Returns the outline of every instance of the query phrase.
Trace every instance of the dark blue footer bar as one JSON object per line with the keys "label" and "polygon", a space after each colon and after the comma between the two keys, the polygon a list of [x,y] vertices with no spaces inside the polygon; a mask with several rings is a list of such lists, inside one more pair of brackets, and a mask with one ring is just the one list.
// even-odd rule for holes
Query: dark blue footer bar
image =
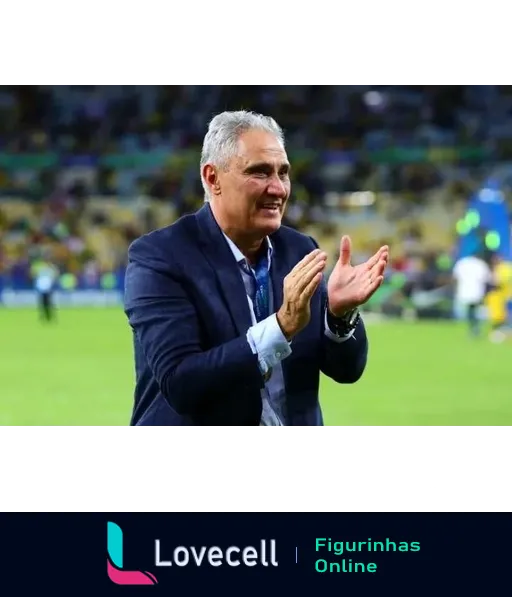
{"label": "dark blue footer bar", "polygon": [[381,591],[394,596],[441,595],[507,594],[512,590],[510,578],[512,515],[508,513],[460,513],[374,514],[346,513],[232,514],[228,513],[168,514],[0,514],[0,539],[2,595],[36,594],[48,590],[53,595],[74,595],[129,594],[135,590],[139,594],[152,595],[163,591],[172,596],[210,595],[218,590],[222,595],[324,595],[374,595]]}

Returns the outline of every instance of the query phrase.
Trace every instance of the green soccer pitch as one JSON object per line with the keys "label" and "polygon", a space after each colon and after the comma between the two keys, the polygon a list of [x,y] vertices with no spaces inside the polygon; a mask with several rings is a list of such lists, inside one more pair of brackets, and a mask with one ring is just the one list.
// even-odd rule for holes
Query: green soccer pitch
{"label": "green soccer pitch", "polygon": [[[512,425],[512,341],[495,346],[485,338],[478,340],[469,339],[464,326],[456,323],[417,323],[383,322],[368,324],[370,350],[369,363],[363,378],[355,385],[339,386],[326,378],[322,379],[321,400],[326,425]],[[119,309],[72,309],[59,311],[57,324],[41,324],[34,310],[0,309],[0,425],[128,425],[131,411],[134,379],[131,334],[124,315]]]}

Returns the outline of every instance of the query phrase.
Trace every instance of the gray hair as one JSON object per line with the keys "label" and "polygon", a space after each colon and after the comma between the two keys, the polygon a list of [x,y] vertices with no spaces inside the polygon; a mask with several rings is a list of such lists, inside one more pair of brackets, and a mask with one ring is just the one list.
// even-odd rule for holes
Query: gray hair
{"label": "gray hair", "polygon": [[285,142],[283,130],[272,117],[248,111],[238,111],[230,112],[226,111],[215,116],[211,121],[204,139],[200,162],[200,171],[202,184],[205,192],[205,202],[209,201],[210,197],[207,185],[202,175],[202,171],[205,164],[212,164],[220,168],[226,168],[231,158],[236,155],[238,147],[238,140],[242,133],[255,129],[263,130],[275,135],[284,148]]}

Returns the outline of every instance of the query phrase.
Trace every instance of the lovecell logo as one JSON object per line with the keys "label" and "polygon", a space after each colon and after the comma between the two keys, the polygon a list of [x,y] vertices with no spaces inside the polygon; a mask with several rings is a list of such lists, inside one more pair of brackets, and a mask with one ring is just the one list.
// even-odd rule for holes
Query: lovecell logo
{"label": "lovecell logo", "polygon": [[153,585],[157,584],[157,580],[154,575],[149,572],[126,570],[123,569],[123,533],[121,528],[116,524],[112,522],[108,522],[107,527],[107,569],[110,580],[116,584],[121,585]]}

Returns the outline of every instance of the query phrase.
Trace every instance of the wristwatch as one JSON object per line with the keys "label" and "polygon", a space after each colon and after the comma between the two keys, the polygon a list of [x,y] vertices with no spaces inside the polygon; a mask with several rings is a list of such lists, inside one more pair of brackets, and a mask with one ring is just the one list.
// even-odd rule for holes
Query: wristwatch
{"label": "wristwatch", "polygon": [[332,332],[337,336],[341,338],[346,336],[356,328],[361,318],[358,308],[356,308],[348,312],[341,317],[335,317],[327,307],[327,322]]}

